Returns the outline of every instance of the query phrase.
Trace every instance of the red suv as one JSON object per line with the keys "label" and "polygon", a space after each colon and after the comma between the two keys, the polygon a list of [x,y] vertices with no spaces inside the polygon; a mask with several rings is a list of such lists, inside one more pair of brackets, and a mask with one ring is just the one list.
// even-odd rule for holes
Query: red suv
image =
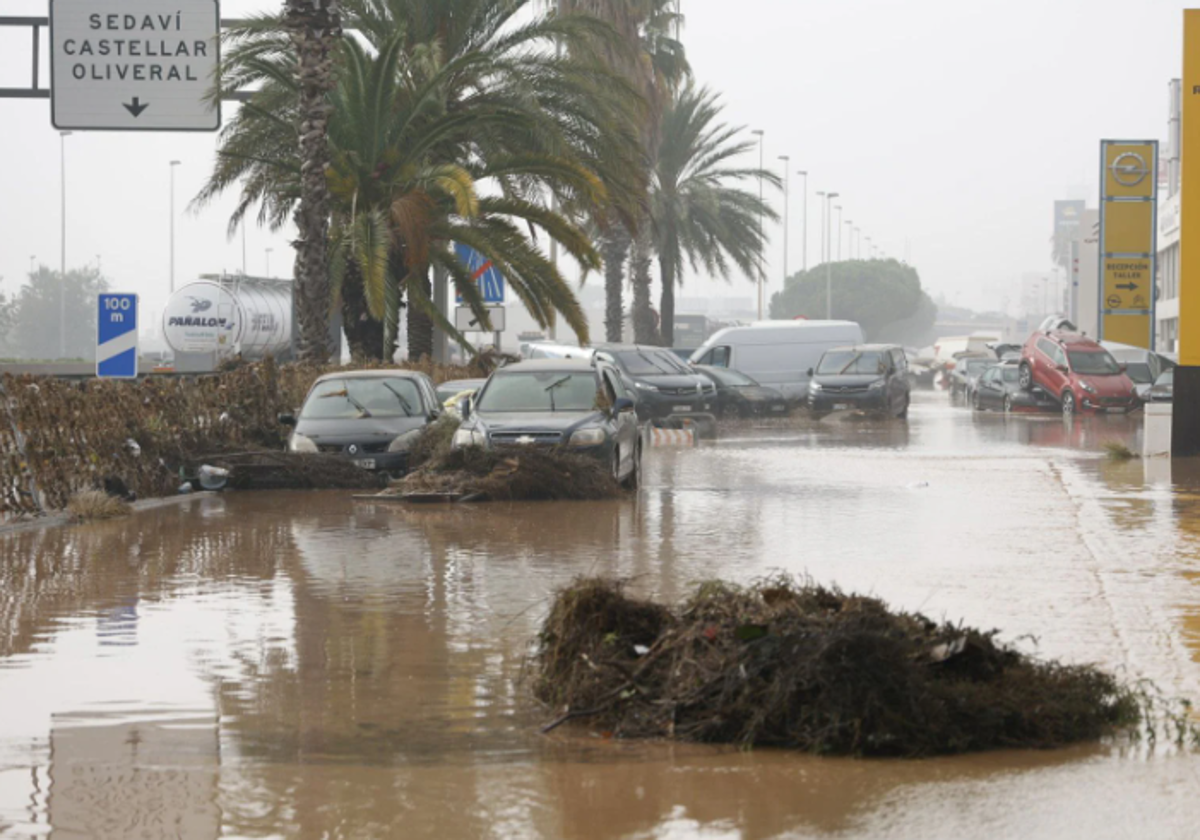
{"label": "red suv", "polygon": [[1048,331],[1033,334],[1023,347],[1019,373],[1020,386],[1027,391],[1037,385],[1060,403],[1064,414],[1071,415],[1077,411],[1096,412],[1128,412],[1141,405],[1134,383],[1125,374],[1125,368],[1116,361],[1107,350],[1085,335],[1063,331]]}

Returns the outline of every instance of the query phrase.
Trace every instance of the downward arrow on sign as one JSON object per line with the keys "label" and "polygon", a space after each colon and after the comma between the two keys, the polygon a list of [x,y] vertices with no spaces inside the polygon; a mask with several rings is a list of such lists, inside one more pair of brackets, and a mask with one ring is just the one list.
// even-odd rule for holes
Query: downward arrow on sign
{"label": "downward arrow on sign", "polygon": [[132,103],[123,103],[123,106],[136,118],[147,108],[149,107],[149,103],[144,104],[140,103],[140,98],[135,96],[132,100]]}

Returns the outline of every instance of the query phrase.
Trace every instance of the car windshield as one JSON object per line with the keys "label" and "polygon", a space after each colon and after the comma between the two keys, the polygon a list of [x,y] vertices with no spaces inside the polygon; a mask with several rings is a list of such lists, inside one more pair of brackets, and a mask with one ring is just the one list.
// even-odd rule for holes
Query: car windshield
{"label": "car windshield", "polygon": [[494,375],[480,397],[477,408],[478,412],[512,412],[593,411],[597,404],[597,381],[593,372],[548,371],[498,373]]}
{"label": "car windshield", "polygon": [[420,415],[422,405],[417,384],[410,379],[395,377],[375,377],[353,378],[347,377],[320,382],[313,390],[306,401],[300,415],[301,419],[352,419],[372,417],[396,417]]}
{"label": "car windshield", "polygon": [[711,369],[706,372],[720,383],[732,387],[741,387],[754,386],[758,384],[755,380],[737,371],[730,369]]}
{"label": "car windshield", "polygon": [[1126,373],[1132,381],[1138,384],[1149,384],[1153,383],[1154,379],[1148,363],[1142,362],[1130,362],[1126,364]]}
{"label": "car windshield", "polygon": [[617,361],[626,372],[633,376],[647,376],[685,374],[692,373],[679,359],[672,354],[660,351],[646,350],[624,351],[614,354]]}
{"label": "car windshield", "polygon": [[1075,373],[1087,375],[1114,375],[1120,372],[1119,365],[1107,351],[1067,351],[1071,369]]}
{"label": "car windshield", "polygon": [[833,375],[868,374],[881,375],[886,373],[887,367],[882,353],[877,351],[868,351],[862,352],[850,350],[843,351],[830,351],[824,354],[817,370],[817,374]]}

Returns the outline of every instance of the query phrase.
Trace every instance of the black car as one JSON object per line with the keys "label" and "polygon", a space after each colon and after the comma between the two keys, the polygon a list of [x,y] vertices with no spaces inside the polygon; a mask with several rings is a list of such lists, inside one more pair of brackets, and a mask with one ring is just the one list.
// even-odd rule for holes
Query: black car
{"label": "black car", "polygon": [[441,415],[442,409],[430,377],[418,372],[397,370],[372,370],[328,374],[319,378],[311,388],[298,415],[280,415],[279,422],[294,427],[289,437],[288,451],[300,453],[321,452],[339,454],[366,469],[400,475],[407,470],[408,449],[427,425]]}
{"label": "black car", "polygon": [[858,410],[903,418],[907,417],[910,399],[910,386],[907,375],[907,360],[902,348],[895,345],[863,345],[830,349],[824,353],[817,367],[809,370],[808,406],[813,415],[819,417],[835,411]]}
{"label": "black car", "polygon": [[732,369],[698,365],[692,365],[693,369],[707,377],[715,384],[717,391],[717,406],[715,414],[720,417],[782,416],[788,414],[789,404],[780,391],[761,385],[750,377]]}
{"label": "black car", "polygon": [[981,376],[973,393],[972,404],[976,410],[996,409],[1010,413],[1016,411],[1032,412],[1037,411],[1059,411],[1059,404],[1038,387],[1027,390],[1020,387],[1020,360],[1007,360],[988,368]]}
{"label": "black car", "polygon": [[643,443],[634,403],[617,370],[604,362],[562,359],[518,362],[495,371],[482,389],[464,407],[464,419],[452,441],[456,448],[471,446],[563,446],[598,459],[608,465],[616,478],[632,488],[640,482]]}
{"label": "black car", "polygon": [[669,350],[657,347],[630,345],[604,345],[596,348],[596,359],[611,365],[618,371],[625,386],[635,398],[638,416],[641,421],[658,420],[674,417],[710,416],[716,407],[717,401],[716,387],[711,380],[693,370]]}

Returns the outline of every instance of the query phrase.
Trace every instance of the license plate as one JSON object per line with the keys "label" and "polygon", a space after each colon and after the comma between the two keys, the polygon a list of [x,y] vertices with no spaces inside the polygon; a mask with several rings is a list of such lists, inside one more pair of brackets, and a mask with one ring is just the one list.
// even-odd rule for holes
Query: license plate
{"label": "license plate", "polygon": [[781,405],[772,406],[771,410],[775,412],[781,412],[785,410],[785,406]]}
{"label": "license plate", "polygon": [[844,410],[848,410],[850,407],[850,405],[846,403],[837,403],[833,405],[833,410],[837,411]]}
{"label": "license plate", "polygon": [[673,411],[678,412],[689,412],[693,409],[691,405],[677,405],[673,407]]}
{"label": "license plate", "polygon": [[370,470],[374,470],[376,463],[375,459],[360,459],[352,462],[362,469]]}

